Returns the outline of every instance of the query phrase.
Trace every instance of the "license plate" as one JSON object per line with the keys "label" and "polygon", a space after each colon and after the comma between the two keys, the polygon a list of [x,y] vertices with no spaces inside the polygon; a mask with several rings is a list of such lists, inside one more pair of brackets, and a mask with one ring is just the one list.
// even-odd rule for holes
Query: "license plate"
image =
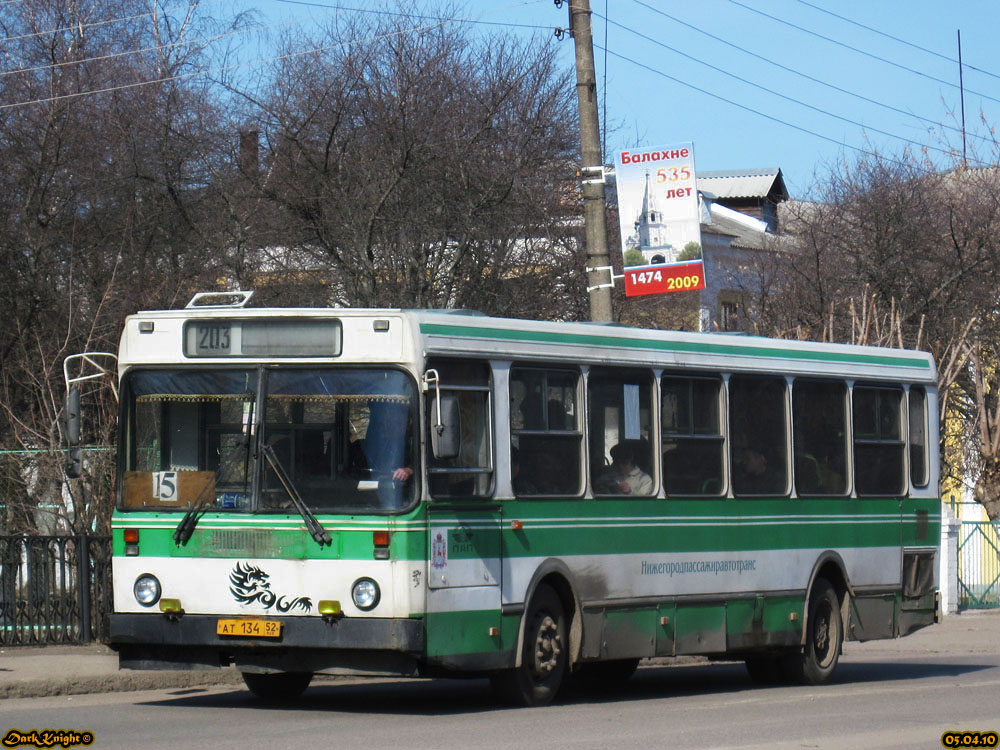
{"label": "license plate", "polygon": [[280,638],[282,622],[267,620],[243,619],[218,619],[217,624],[217,634],[227,636],[273,638]]}

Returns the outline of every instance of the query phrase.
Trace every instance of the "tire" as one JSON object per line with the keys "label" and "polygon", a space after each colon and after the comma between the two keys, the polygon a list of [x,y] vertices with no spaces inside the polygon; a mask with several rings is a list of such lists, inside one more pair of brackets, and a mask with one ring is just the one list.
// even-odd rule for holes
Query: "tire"
{"label": "tire", "polygon": [[785,664],[786,671],[790,679],[801,684],[816,685],[828,682],[838,664],[843,642],[844,632],[839,599],[832,585],[825,579],[820,578],[815,582],[809,601],[805,643],[801,651],[789,657]]}
{"label": "tire", "polygon": [[312,673],[308,672],[288,672],[263,674],[259,673],[242,672],[242,677],[248,689],[258,698],[272,702],[277,702],[293,700],[301,695],[311,683]]}
{"label": "tire", "polygon": [[564,609],[560,599],[551,587],[542,583],[536,590],[526,614],[520,667],[498,672],[491,677],[493,688],[504,701],[517,706],[542,706],[552,702],[562,687],[567,670],[568,660],[568,631]]}

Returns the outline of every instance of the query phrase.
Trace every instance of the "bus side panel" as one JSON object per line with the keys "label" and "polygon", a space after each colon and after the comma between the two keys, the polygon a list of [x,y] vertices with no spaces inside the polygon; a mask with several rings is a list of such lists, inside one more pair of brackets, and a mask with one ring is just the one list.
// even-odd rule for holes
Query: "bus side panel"
{"label": "bus side panel", "polygon": [[[900,587],[901,565],[899,507],[898,499],[825,498],[821,499],[744,499],[637,501],[600,499],[568,511],[566,501],[508,501],[504,511],[522,524],[518,531],[504,530],[504,603],[511,606],[525,605],[539,567],[557,561],[581,606],[581,647],[576,657],[583,661],[661,655],[735,652],[800,644],[809,585],[819,560],[838,561],[844,580],[864,593],[855,622],[863,615],[866,637],[891,637],[896,628],[893,600]],[[888,625],[879,624],[888,605]]]}
{"label": "bus side panel", "polygon": [[514,647],[509,626],[505,627],[501,615],[500,585],[501,581],[499,512],[490,509],[461,511],[430,508],[428,530],[426,638],[426,661],[433,667],[460,670],[494,669],[509,666],[508,655]]}

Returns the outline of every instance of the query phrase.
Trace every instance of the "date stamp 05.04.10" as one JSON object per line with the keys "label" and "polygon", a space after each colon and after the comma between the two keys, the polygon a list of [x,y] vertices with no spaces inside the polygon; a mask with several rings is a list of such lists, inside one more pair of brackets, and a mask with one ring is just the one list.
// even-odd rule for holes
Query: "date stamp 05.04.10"
{"label": "date stamp 05.04.10", "polygon": [[1000,734],[996,731],[970,731],[950,730],[943,733],[941,740],[942,746],[946,748],[998,748],[1000,744]]}

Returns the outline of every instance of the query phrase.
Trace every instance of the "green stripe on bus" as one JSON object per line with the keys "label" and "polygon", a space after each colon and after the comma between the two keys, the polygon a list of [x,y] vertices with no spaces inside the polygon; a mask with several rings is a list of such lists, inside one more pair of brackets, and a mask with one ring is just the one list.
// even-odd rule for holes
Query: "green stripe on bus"
{"label": "green stripe on bus", "polygon": [[[391,530],[390,559],[412,561],[427,560],[428,527],[436,532],[449,529],[448,559],[471,559],[534,556],[543,548],[546,555],[561,556],[622,553],[717,552],[775,549],[936,545],[940,535],[939,499],[907,498],[901,514],[899,499],[821,499],[590,500],[540,499],[504,501],[502,519],[475,510],[467,514],[434,515],[430,521],[420,518],[422,506],[417,506],[401,529],[385,518],[381,525]],[[140,529],[140,554],[144,556],[373,560],[372,528],[347,528],[343,520],[320,518],[333,537],[333,545],[320,547],[303,528],[248,526],[250,518],[221,514],[203,519],[188,544],[181,548],[171,539],[178,515],[150,517],[115,518],[113,533],[115,555],[124,555],[123,526]],[[511,519],[519,520],[521,529],[513,530]]]}
{"label": "green stripe on bus", "polygon": [[422,334],[469,338],[482,338],[531,343],[555,343],[642,349],[684,353],[695,353],[734,356],[753,356],[779,359],[802,360],[919,368],[928,371],[931,366],[927,359],[915,357],[884,355],[844,353],[824,351],[802,351],[773,347],[678,341],[663,341],[631,337],[542,331],[529,331],[509,329],[422,323],[419,328]]}

